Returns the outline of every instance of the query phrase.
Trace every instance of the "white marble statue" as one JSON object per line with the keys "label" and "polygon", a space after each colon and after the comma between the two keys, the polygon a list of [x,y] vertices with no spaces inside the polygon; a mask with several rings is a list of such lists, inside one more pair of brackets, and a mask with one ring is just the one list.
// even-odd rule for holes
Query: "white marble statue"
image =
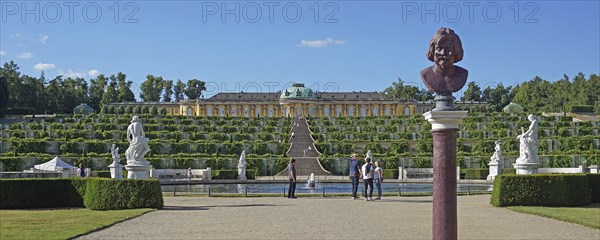
{"label": "white marble statue", "polygon": [[238,164],[238,180],[246,180],[246,166],[247,164],[246,159],[246,155],[245,150],[243,150],[240,157]]}
{"label": "white marble statue", "polygon": [[500,140],[496,140],[498,141],[495,141],[495,151],[491,157],[490,158],[490,163],[501,163],[502,161],[502,155],[501,144]]}
{"label": "white marble statue", "polygon": [[539,142],[538,137],[538,121],[536,117],[532,114],[528,115],[528,119],[531,123],[528,130],[524,132],[520,135],[516,138],[520,140],[520,155],[516,162],[517,164],[532,163],[538,163],[538,146]]}
{"label": "white marble statue", "polygon": [[120,161],[119,149],[117,146],[116,148],[116,144],[112,144],[111,152],[113,161],[113,164],[111,164],[115,166],[119,165]]}
{"label": "white marble statue", "polygon": [[129,146],[125,153],[128,165],[147,165],[150,163],[144,159],[145,154],[147,154],[150,150],[148,143],[149,139],[145,137],[145,135],[142,124],[140,123],[139,116],[135,115],[137,116],[133,116],[131,123],[127,129],[127,139],[130,145]]}
{"label": "white marble statue", "polygon": [[500,140],[496,140],[498,141],[495,141],[495,151],[491,157],[490,156],[490,161],[488,164],[489,175],[487,176],[487,180],[494,180],[496,176],[501,174],[502,173],[503,163],[502,155],[501,144]]}
{"label": "white marble statue", "polygon": [[370,158],[368,159],[372,159],[372,154],[371,150],[368,150],[367,155],[366,153],[365,159]]}

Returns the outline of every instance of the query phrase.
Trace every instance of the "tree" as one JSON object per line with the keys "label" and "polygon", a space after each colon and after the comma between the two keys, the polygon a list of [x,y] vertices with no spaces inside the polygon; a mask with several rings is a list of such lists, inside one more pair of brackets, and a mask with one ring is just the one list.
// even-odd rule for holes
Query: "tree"
{"label": "tree", "polygon": [[4,118],[5,117],[7,108],[9,96],[8,85],[7,79],[2,75],[0,75],[0,118]]}
{"label": "tree", "polygon": [[57,77],[49,81],[48,85],[46,89],[46,94],[48,97],[46,100],[46,109],[52,113],[63,113],[65,109],[65,98],[66,92],[64,88],[63,83],[62,76],[57,76]]}
{"label": "tree", "polygon": [[152,102],[156,102],[160,101],[162,90],[163,92],[163,78],[161,77],[156,77],[152,75],[147,75],[147,79],[141,84],[140,89],[141,91],[140,96],[142,100],[147,102],[151,101]]}
{"label": "tree", "polygon": [[117,90],[117,81],[116,77],[112,76],[110,78],[110,82],[106,88],[102,96],[101,105],[104,105],[117,102],[118,91]]}
{"label": "tree", "polygon": [[461,98],[462,101],[474,101],[478,102],[481,101],[481,97],[482,93],[481,92],[481,88],[474,82],[469,82],[469,83],[466,90]]}
{"label": "tree", "polygon": [[107,80],[103,74],[99,74],[96,79],[91,79],[90,81],[89,94],[89,98],[88,105],[98,111],[101,109],[103,95],[107,84]]}
{"label": "tree", "polygon": [[178,101],[184,100],[184,95],[186,88],[185,84],[180,80],[179,79],[174,87],[174,96],[175,102],[180,102]]}
{"label": "tree", "polygon": [[163,100],[165,102],[171,102],[172,100],[171,96],[173,95],[173,80],[166,80],[168,81],[164,81],[163,86],[164,87]]}
{"label": "tree", "polygon": [[189,99],[198,99],[201,97],[202,91],[206,90],[205,83],[205,82],[200,80],[194,79],[190,79],[192,80],[188,80],[187,85],[187,90],[186,88],[185,94],[188,98]]}
{"label": "tree", "polygon": [[[120,72],[116,75],[118,86],[117,102],[134,102],[135,100],[135,96],[133,92],[132,92],[130,88],[131,88],[132,81],[127,81],[126,79],[126,75]],[[111,79],[115,76],[113,75],[112,74]]]}
{"label": "tree", "polygon": [[430,92],[426,90],[422,90],[414,86],[404,85],[404,81],[398,78],[398,82],[392,82],[392,86],[386,88],[383,92],[384,97],[392,98],[396,98],[405,101],[416,101],[420,100],[423,101],[429,99],[422,99],[430,96]]}

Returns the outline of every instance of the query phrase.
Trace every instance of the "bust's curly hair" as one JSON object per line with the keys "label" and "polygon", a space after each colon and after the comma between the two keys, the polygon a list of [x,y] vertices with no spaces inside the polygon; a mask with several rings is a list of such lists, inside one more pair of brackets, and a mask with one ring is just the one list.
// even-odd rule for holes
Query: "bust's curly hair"
{"label": "bust's curly hair", "polygon": [[454,55],[454,63],[461,61],[463,59],[464,51],[462,47],[462,43],[459,37],[452,29],[448,28],[440,28],[431,39],[427,53],[427,57],[430,61],[434,62],[435,48],[436,44],[440,41],[445,38],[449,40],[453,43],[453,50],[452,54]]}

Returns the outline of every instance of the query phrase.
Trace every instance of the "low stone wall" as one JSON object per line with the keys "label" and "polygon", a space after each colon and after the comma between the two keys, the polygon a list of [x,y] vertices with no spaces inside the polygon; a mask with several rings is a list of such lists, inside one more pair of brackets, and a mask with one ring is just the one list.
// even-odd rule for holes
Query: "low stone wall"
{"label": "low stone wall", "polygon": [[[433,168],[409,168],[399,167],[399,175],[398,179],[400,180],[417,179],[428,179],[433,178]],[[456,167],[457,180],[460,179],[460,167]]]}
{"label": "low stone wall", "polygon": [[0,172],[0,178],[59,178],[63,177],[63,173],[59,172]]}
{"label": "low stone wall", "polygon": [[579,167],[580,168],[539,168],[537,172],[537,173],[541,174],[554,173],[584,173],[583,168]]}

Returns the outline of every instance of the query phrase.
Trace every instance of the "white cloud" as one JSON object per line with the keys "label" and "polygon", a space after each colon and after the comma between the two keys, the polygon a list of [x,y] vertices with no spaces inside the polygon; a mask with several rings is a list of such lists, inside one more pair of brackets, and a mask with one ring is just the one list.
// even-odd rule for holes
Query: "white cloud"
{"label": "white cloud", "polygon": [[70,69],[66,71],[64,71],[61,69],[58,74],[59,75],[61,75],[66,78],[83,78],[87,75],[86,74],[85,72],[77,72]]}
{"label": "white cloud", "polygon": [[37,71],[43,71],[52,70],[56,68],[56,66],[55,64],[47,63],[39,63],[34,65],[34,69]]}
{"label": "white cloud", "polygon": [[91,77],[98,77],[96,76],[100,75],[100,71],[99,71],[95,69],[88,71],[88,73],[87,74]]}
{"label": "white cloud", "polygon": [[0,51],[0,56],[6,55],[7,53],[5,51],[1,50]]}
{"label": "white cloud", "polygon": [[18,58],[26,60],[31,59],[33,56],[33,54],[29,52],[24,52],[16,56],[18,57]]}
{"label": "white cloud", "polygon": [[46,44],[47,41],[49,37],[48,35],[40,35],[40,38],[38,39],[41,43]]}
{"label": "white cloud", "polygon": [[332,44],[337,45],[342,45],[346,43],[346,40],[335,40],[331,38],[326,38],[322,40],[301,40],[300,44],[297,46],[304,47],[310,47],[317,48],[324,47],[328,46]]}

